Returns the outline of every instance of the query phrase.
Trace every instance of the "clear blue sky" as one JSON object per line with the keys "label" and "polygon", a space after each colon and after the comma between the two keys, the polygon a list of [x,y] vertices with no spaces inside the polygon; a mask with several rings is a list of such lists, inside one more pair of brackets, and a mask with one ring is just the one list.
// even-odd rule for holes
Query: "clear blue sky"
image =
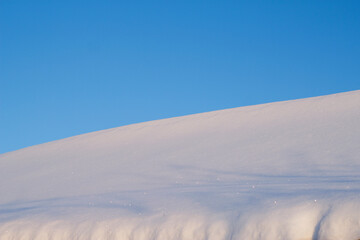
{"label": "clear blue sky", "polygon": [[0,0],[0,153],[84,133],[146,121],[255,104],[315,96],[360,89],[360,1],[341,0],[337,1],[228,1],[224,0],[212,1],[185,0],[177,1],[98,1]]}

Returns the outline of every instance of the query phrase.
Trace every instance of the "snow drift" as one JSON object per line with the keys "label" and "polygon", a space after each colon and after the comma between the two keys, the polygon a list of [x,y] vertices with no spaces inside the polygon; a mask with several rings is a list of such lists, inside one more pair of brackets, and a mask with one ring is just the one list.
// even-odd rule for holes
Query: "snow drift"
{"label": "snow drift", "polygon": [[31,147],[0,155],[0,239],[69,239],[196,240],[274,239],[299,240],[358,240],[360,236],[360,90],[340,94],[224,110],[132,125],[86,134]]}

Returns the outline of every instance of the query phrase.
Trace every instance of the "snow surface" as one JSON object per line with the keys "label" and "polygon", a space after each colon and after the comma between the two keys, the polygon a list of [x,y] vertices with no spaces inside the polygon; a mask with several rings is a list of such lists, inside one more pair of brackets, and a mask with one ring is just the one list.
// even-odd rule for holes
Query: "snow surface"
{"label": "snow surface", "polygon": [[360,236],[360,90],[340,94],[224,110],[131,125],[82,135],[31,147],[0,155],[0,239],[76,239],[189,240],[257,239],[316,240],[358,240]]}

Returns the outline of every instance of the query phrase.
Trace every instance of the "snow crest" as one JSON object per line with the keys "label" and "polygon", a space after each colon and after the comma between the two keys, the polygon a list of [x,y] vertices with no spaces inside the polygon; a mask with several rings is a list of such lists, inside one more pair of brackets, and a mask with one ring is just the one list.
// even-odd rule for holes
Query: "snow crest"
{"label": "snow crest", "polygon": [[360,240],[360,91],[211,112],[126,126],[82,135],[31,147],[0,155],[0,239],[39,239],[71,239],[176,240],[244,240],[337,240],[341,239]]}

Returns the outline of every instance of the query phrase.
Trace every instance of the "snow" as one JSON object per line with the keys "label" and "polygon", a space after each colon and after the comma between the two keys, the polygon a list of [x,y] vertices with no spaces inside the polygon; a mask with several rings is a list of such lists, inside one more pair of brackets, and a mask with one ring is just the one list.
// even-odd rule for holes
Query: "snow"
{"label": "snow", "polygon": [[321,240],[358,240],[360,236],[360,90],[339,94],[231,109],[142,123],[86,134],[35,146],[0,155],[0,239],[73,239],[192,240],[252,239]]}

